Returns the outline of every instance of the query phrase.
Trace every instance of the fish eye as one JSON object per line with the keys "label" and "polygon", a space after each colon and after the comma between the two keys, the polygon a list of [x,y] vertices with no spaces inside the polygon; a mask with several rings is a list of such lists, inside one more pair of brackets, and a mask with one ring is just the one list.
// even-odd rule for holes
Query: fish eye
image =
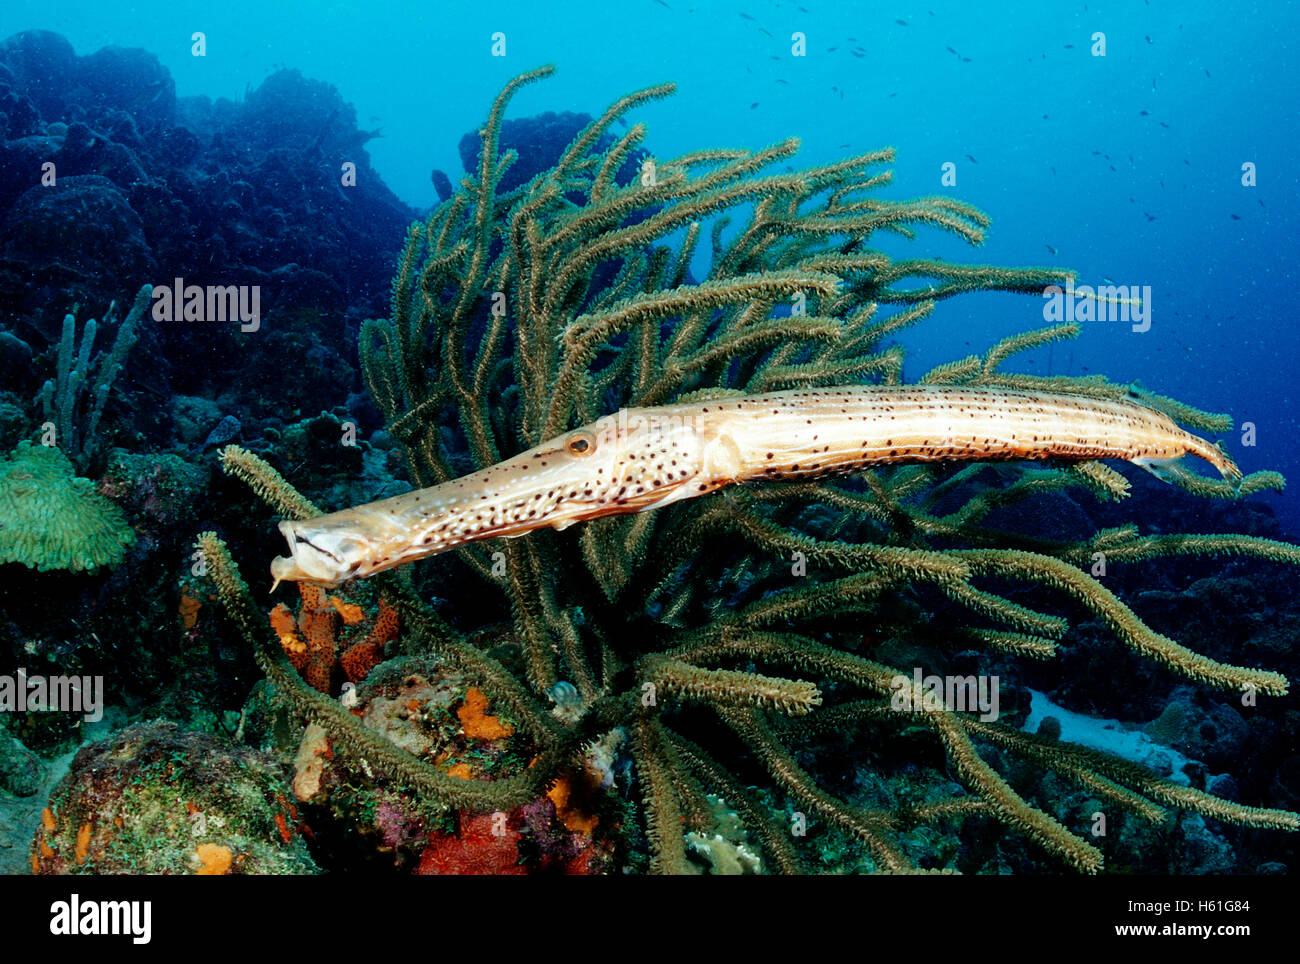
{"label": "fish eye", "polygon": [[587,455],[594,451],[596,446],[596,439],[591,433],[581,432],[570,437],[565,444],[566,452],[575,455]]}

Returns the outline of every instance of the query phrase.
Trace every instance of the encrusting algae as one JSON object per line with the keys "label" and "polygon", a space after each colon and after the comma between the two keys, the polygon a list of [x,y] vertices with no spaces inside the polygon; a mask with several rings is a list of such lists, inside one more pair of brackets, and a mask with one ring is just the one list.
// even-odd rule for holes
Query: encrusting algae
{"label": "encrusting algae", "polygon": [[[944,196],[896,202],[873,196],[888,180],[889,149],[798,172],[771,173],[798,150],[793,140],[759,150],[707,149],[664,161],[644,155],[642,124],[613,137],[610,127],[633,107],[673,92],[670,84],[627,95],[589,125],[551,168],[509,193],[498,188],[514,154],[498,150],[501,120],[512,94],[550,68],[519,76],[499,95],[483,128],[478,173],[409,233],[394,285],[391,316],[362,326],[360,350],[366,382],[420,489],[488,470],[551,439],[586,438],[580,428],[618,410],[684,405],[736,414],[764,393],[880,393],[879,397],[991,398],[1009,426],[1040,404],[1129,413],[1182,438],[1179,451],[1140,451],[1150,440],[1096,420],[1064,441],[1074,459],[1009,475],[986,470],[994,448],[982,440],[962,467],[949,462],[971,439],[931,437],[930,416],[910,415],[901,427],[926,433],[921,462],[845,460],[853,474],[827,476],[797,468],[664,506],[501,539],[458,540],[420,567],[378,571],[371,580],[398,611],[403,652],[437,655],[475,685],[538,751],[525,771],[469,781],[384,739],[295,671],[220,537],[204,532],[198,542],[224,605],[279,693],[326,732],[334,749],[473,822],[543,797],[603,738],[618,730],[631,750],[653,873],[690,872],[689,843],[718,834],[714,800],[725,799],[765,871],[800,873],[812,855],[791,826],[795,816],[835,827],[856,840],[877,871],[906,872],[947,866],[907,841],[909,828],[977,816],[996,819],[1079,872],[1103,868],[1100,846],[1025,800],[990,760],[1041,765],[1115,809],[1158,824],[1173,807],[1252,827],[1297,830],[1297,814],[1242,805],[1164,780],[1133,764],[916,698],[898,701],[898,683],[936,652],[977,649],[993,657],[1051,658],[1072,630],[1068,619],[1038,608],[1055,596],[1103,626],[1121,643],[1172,672],[1232,692],[1286,693],[1280,674],[1213,661],[1158,633],[1083,568],[1100,551],[1112,564],[1175,555],[1247,555],[1296,565],[1297,547],[1242,535],[1143,535],[1131,525],[1071,541],[991,527],[993,511],[1074,487],[1111,501],[1128,495],[1128,481],[1099,458],[1163,459],[1192,450],[1225,471],[1220,480],[1153,463],[1171,483],[1199,495],[1229,499],[1283,484],[1276,472],[1238,478],[1223,453],[1172,425],[1224,433],[1231,421],[1102,377],[1037,377],[1002,370],[1014,355],[1079,333],[1073,324],[1027,332],[927,372],[916,387],[901,387],[903,353],[892,337],[925,319],[942,299],[988,289],[1036,294],[1073,276],[1060,268],[1001,268],[892,257],[868,246],[879,234],[908,238],[929,225],[979,245],[989,220],[976,209]],[[901,729],[941,750],[966,792],[893,807],[860,805],[823,790],[799,749],[832,732],[882,746]],[[286,518],[296,552],[316,541],[314,528],[295,524],[325,515],[261,460],[232,446],[221,461]],[[946,601],[943,629],[914,616],[920,594]],[[641,177],[624,185],[615,173],[639,155]],[[712,250],[704,278],[691,275],[701,244]],[[1009,596],[1009,582],[1039,587],[1033,597]],[[434,595],[472,603],[445,610],[427,601]],[[767,772],[769,785],[754,790],[754,767]],[[348,546],[315,545],[343,560]]]}

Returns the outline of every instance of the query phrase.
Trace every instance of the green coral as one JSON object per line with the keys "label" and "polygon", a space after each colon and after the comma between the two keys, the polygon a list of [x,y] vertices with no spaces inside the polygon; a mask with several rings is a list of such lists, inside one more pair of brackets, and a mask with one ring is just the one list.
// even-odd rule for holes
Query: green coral
{"label": "green coral", "polygon": [[38,570],[90,570],[118,565],[135,536],[117,505],[97,493],[91,480],[75,477],[72,463],[60,449],[23,441],[0,465],[0,563],[17,562]]}

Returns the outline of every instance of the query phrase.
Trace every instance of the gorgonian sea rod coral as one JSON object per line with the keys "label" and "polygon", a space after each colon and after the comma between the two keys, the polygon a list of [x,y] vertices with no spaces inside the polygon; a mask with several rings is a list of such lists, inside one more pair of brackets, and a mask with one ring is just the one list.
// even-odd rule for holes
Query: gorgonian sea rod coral
{"label": "gorgonian sea rod coral", "polygon": [[[597,518],[558,532],[542,528],[509,540],[463,541],[427,562],[373,575],[400,610],[404,652],[437,653],[479,684],[539,746],[528,770],[493,780],[464,781],[368,732],[336,701],[306,685],[289,666],[221,540],[209,532],[199,538],[222,597],[276,687],[342,749],[449,807],[480,813],[513,808],[543,793],[591,742],[618,728],[631,749],[653,871],[685,872],[688,836],[712,831],[717,796],[742,819],[770,869],[798,873],[809,856],[776,804],[847,831],[880,871],[944,866],[948,858],[919,852],[908,833],[920,824],[992,816],[1080,871],[1100,870],[1101,850],[1024,799],[988,760],[1029,762],[1083,787],[1104,806],[1158,823],[1172,807],[1252,826],[1297,829],[1295,814],[1246,806],[1161,779],[1130,763],[921,700],[901,709],[893,683],[944,651],[975,650],[991,660],[1051,658],[1072,629],[1065,618],[1033,607],[1058,596],[1142,656],[1209,686],[1281,695],[1288,684],[1276,673],[1218,663],[1156,632],[1083,568],[1100,551],[1113,563],[1187,554],[1245,554],[1296,564],[1294,546],[1240,535],[1142,535],[1131,525],[1073,541],[994,528],[994,510],[1076,486],[1109,500],[1127,495],[1126,478],[1094,458],[1134,456],[1104,446],[1074,453],[1081,461],[1008,475],[943,460],[879,465],[841,476],[745,483],[648,511]],[[988,221],[978,210],[943,196],[894,203],[872,195],[889,181],[887,150],[796,173],[767,173],[797,150],[793,140],[760,150],[704,150],[641,167],[645,176],[623,185],[614,176],[646,135],[639,123],[614,140],[609,127],[636,105],[672,92],[668,85],[625,96],[587,127],[550,169],[505,194],[497,188],[514,155],[497,148],[502,114],[516,89],[551,72],[544,68],[509,83],[483,125],[479,172],[410,233],[394,284],[391,317],[363,325],[360,349],[366,383],[421,488],[483,470],[627,406],[736,404],[739,396],[853,384],[901,393],[902,350],[890,340],[951,296],[988,289],[1032,293],[1071,276],[1060,269],[975,266],[893,257],[869,246],[879,233],[911,238],[919,227],[940,227],[978,245]],[[1104,378],[1036,377],[1002,370],[1011,355],[1077,333],[1067,324],[1017,336],[926,373],[919,394],[999,398],[1011,415],[1018,399],[1067,396],[1083,407],[1141,410],[1160,423],[1219,433],[1230,421]],[[901,730],[941,747],[966,792],[886,807],[852,802],[826,791],[795,754],[827,732],[851,730],[876,743]],[[222,463],[292,521],[321,513],[260,459],[231,446]],[[1167,478],[1204,496],[1232,497],[1282,483],[1273,472],[1216,481],[1169,466]],[[942,629],[916,615],[920,595],[944,608]],[[689,270],[701,243],[712,247],[707,274],[697,281]],[[1226,467],[1231,462],[1198,440],[1203,455]],[[1011,583],[1038,590],[1012,599]]]}

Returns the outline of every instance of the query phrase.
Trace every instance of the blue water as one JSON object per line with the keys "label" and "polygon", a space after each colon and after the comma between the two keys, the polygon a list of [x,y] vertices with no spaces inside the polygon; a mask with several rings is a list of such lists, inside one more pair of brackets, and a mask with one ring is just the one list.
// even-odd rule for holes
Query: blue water
{"label": "blue water", "polygon": [[[477,127],[504,80],[539,63],[556,63],[559,75],[518,95],[513,116],[568,109],[595,113],[629,89],[676,80],[679,94],[635,113],[650,129],[647,146],[660,157],[715,144],[754,147],[798,134],[809,164],[889,144],[899,151],[892,199],[944,191],[981,207],[995,219],[986,244],[974,253],[953,239],[930,233],[897,251],[1003,264],[1053,264],[1078,268],[1082,281],[1151,286],[1152,328],[1139,334],[1123,324],[1086,323],[1080,339],[1022,358],[1024,371],[1105,372],[1255,425],[1255,447],[1228,435],[1228,448],[1247,471],[1270,466],[1300,479],[1300,410],[1293,373],[1300,346],[1295,310],[1297,110],[1286,54],[1300,21],[1292,3],[1126,2],[973,4],[938,0],[917,4],[681,0],[546,4],[393,2],[377,4],[140,2],[127,6],[65,0],[7,0],[0,10],[0,38],[31,27],[62,32],[82,55],[109,44],[145,47],[171,71],[179,94],[239,98],[281,66],[333,84],[356,106],[360,128],[383,130],[367,147],[378,173],[401,198],[422,210],[435,201],[429,170],[460,171],[457,139]],[[981,295],[946,302],[910,341],[909,377],[935,363],[982,350],[1004,334],[1042,325],[1041,305],[1033,296]],[[1300,529],[1300,498],[1265,495],[1293,531]],[[790,56],[792,32],[807,35],[807,57]],[[207,56],[190,55],[192,32],[206,32]],[[956,164],[956,187],[939,183],[943,163]],[[491,56],[493,32],[505,33],[506,56]],[[1091,55],[1095,31],[1105,33],[1106,57]],[[1245,163],[1255,165],[1258,186],[1241,185]]]}

